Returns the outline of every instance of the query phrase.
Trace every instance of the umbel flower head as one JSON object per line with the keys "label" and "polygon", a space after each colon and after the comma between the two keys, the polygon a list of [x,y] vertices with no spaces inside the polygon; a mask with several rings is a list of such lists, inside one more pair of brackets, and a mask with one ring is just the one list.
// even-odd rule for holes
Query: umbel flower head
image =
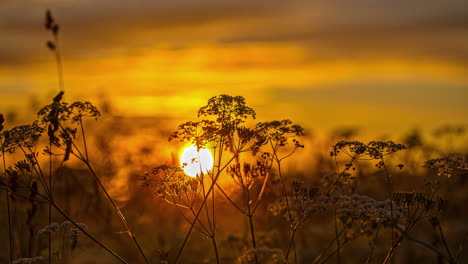
{"label": "umbel flower head", "polygon": [[2,147],[3,151],[10,153],[14,153],[18,148],[26,148],[30,149],[35,147],[39,138],[45,130],[43,127],[39,126],[38,121],[34,121],[31,125],[23,125],[15,127],[9,130],[4,131],[2,134],[2,138],[4,139]]}
{"label": "umbel flower head", "polygon": [[[255,118],[255,111],[246,105],[245,99],[241,96],[220,95],[210,98],[207,105],[199,109],[197,116],[207,118],[197,122],[190,121],[180,125],[177,130],[169,138],[169,140],[177,139],[186,142],[188,141],[194,144],[199,148],[203,147],[208,143],[222,140],[226,149],[232,149],[232,142],[235,134],[240,131],[239,129],[241,124],[245,122],[249,118]],[[242,130],[243,135],[247,135],[246,131]]]}
{"label": "umbel flower head", "polygon": [[175,166],[161,165],[154,168],[149,172],[145,173],[141,179],[144,186],[156,186],[155,194],[159,197],[166,200],[171,202],[175,199],[179,199],[185,194],[196,194],[200,189],[200,179],[198,178],[190,177],[184,174],[182,168]]}
{"label": "umbel flower head", "polygon": [[444,157],[430,160],[426,161],[424,167],[428,169],[435,170],[437,171],[438,176],[445,176],[449,178],[456,173],[464,172],[468,171],[468,164],[464,157],[459,156],[457,157]]}
{"label": "umbel flower head", "polygon": [[256,144],[261,145],[271,141],[279,145],[277,146],[283,147],[288,144],[288,139],[292,138],[292,142],[293,142],[296,148],[303,148],[304,146],[300,144],[296,137],[304,136],[304,129],[300,125],[294,124],[291,120],[285,119],[285,120],[265,122],[259,122],[256,126],[257,136],[257,140]]}
{"label": "umbel flower head", "polygon": [[42,123],[47,125],[51,124],[55,127],[59,125],[60,122],[69,121],[72,123],[76,123],[85,118],[94,118],[96,119],[102,115],[97,108],[92,103],[88,102],[80,102],[80,101],[69,104],[61,101],[63,94],[63,90],[54,98],[52,103],[43,107],[43,108],[38,111],[38,118]]}
{"label": "umbel flower head", "polygon": [[366,144],[362,142],[358,141],[340,141],[334,145],[332,150],[330,154],[332,157],[337,155],[341,152],[351,157],[355,157],[357,159],[361,158],[380,159],[387,155],[406,149],[406,147],[402,144],[398,144],[392,141],[382,142],[384,141],[371,141]]}

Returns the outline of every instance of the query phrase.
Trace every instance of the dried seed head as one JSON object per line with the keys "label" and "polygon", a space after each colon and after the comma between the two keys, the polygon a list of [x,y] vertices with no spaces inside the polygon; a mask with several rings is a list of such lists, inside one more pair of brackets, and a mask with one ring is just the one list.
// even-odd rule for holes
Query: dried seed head
{"label": "dried seed head", "polygon": [[49,9],[47,10],[46,10],[45,27],[47,30],[51,30],[53,26],[55,23],[51,13]]}
{"label": "dried seed head", "polygon": [[60,91],[53,99],[53,102],[58,103],[62,100],[64,93],[64,91]]}
{"label": "dried seed head", "polygon": [[46,44],[46,45],[50,50],[54,51],[56,48],[56,47],[55,43],[51,41],[47,41]]}
{"label": "dried seed head", "polygon": [[0,132],[3,130],[4,126],[5,125],[3,125],[5,120],[3,114],[0,113]]}

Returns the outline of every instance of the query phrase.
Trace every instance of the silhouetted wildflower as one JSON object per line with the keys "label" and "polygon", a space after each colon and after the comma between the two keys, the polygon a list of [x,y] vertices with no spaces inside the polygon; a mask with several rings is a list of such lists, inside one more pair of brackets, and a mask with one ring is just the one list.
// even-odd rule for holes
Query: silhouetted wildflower
{"label": "silhouetted wildflower", "polygon": [[258,181],[262,180],[266,177],[269,172],[269,166],[267,161],[263,160],[258,160],[255,164],[247,163],[242,164],[238,163],[228,166],[227,172],[233,179],[238,185],[248,189],[251,189],[254,183]]}
{"label": "silhouetted wildflower", "polygon": [[[170,203],[178,203],[179,199],[183,198],[182,195],[187,194],[191,194],[191,198],[196,198],[192,195],[195,194],[200,190],[200,179],[187,176],[180,167],[174,166],[161,165],[144,174],[142,178],[143,184],[145,186],[155,186],[156,188],[155,194],[160,197],[164,199]],[[187,201],[183,201],[184,206]]]}
{"label": "silhouetted wildflower", "polygon": [[190,121],[183,124],[178,127],[177,131],[170,136],[169,140],[177,139],[181,141],[194,143],[199,148],[206,146],[206,144],[218,142],[222,141],[224,148],[233,151],[235,147],[233,142],[236,132],[240,132],[243,137],[241,144],[246,144],[246,139],[254,138],[250,131],[239,129],[240,125],[245,122],[248,117],[255,118],[255,114],[254,110],[246,106],[245,99],[240,96],[235,96],[221,95],[210,98],[207,105],[199,109],[198,116],[208,118],[197,122]]}
{"label": "silhouetted wildflower", "polygon": [[367,144],[367,155],[374,159],[380,159],[387,155],[394,153],[398,151],[406,149],[405,145],[394,143],[396,142],[390,141],[385,142],[379,141],[372,141]]}
{"label": "silhouetted wildflower", "polygon": [[42,255],[37,257],[31,258],[21,258],[13,261],[12,264],[34,264],[41,263],[43,259]]}
{"label": "silhouetted wildflower", "polygon": [[40,126],[36,120],[32,124],[28,125],[24,125],[15,127],[9,130],[4,131],[2,134],[4,141],[2,147],[4,151],[9,153],[13,153],[19,148],[24,148],[31,149],[35,147],[39,138],[45,130]]}
{"label": "silhouetted wildflower", "polygon": [[438,176],[445,176],[449,178],[455,173],[457,173],[468,170],[468,164],[464,157],[458,156],[460,157],[444,157],[430,160],[426,161],[424,167],[428,169],[433,169],[437,171]]}
{"label": "silhouetted wildflower", "polygon": [[359,157],[365,154],[367,150],[367,145],[359,141],[340,141],[333,146],[333,150],[331,151],[330,156],[334,157],[335,156],[342,152],[351,157]]}
{"label": "silhouetted wildflower", "polygon": [[296,137],[304,135],[304,129],[299,125],[295,124],[290,120],[280,120],[282,121],[260,122],[256,126],[260,139],[262,138],[265,140],[270,140],[273,142],[277,143],[282,147],[288,143],[288,139],[292,137],[292,141],[295,145],[295,147],[303,148],[304,146],[297,141]]}

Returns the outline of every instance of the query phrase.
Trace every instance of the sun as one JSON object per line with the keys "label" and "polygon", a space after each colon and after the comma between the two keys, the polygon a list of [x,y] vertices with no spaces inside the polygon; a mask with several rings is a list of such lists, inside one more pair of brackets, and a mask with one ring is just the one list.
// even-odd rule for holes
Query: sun
{"label": "sun", "polygon": [[214,161],[213,162],[213,157],[209,149],[205,148],[197,149],[196,145],[191,145],[184,150],[181,156],[181,167],[188,176],[195,177],[202,174],[201,173],[205,174],[212,169]]}

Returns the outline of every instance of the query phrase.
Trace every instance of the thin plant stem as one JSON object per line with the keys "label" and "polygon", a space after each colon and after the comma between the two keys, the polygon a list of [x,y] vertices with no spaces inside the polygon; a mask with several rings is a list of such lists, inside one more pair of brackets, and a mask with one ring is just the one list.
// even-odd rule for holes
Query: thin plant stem
{"label": "thin plant stem", "polygon": [[377,227],[375,235],[371,246],[371,250],[368,257],[366,261],[366,264],[368,264],[372,263],[372,258],[375,247],[378,237],[381,225],[380,221]]}
{"label": "thin plant stem", "polygon": [[[6,193],[7,209],[8,225],[9,245],[9,255],[10,263],[14,262],[13,261],[13,240],[11,228],[11,219],[10,202],[9,193],[7,189]],[[2,148],[2,158],[4,171],[6,171],[6,167],[5,154],[3,147]],[[3,140],[1,136],[0,139],[0,147],[3,146]]]}
{"label": "thin plant stem", "polygon": [[79,122],[81,130],[83,141],[84,148],[85,152],[86,160],[89,160],[88,151],[87,146],[86,137],[83,124],[82,119],[80,116]]}
{"label": "thin plant stem", "polygon": [[216,263],[219,264],[220,262],[220,261],[217,245],[216,240],[214,235],[214,233],[211,237],[212,242],[216,258]]}
{"label": "thin plant stem", "polygon": [[468,236],[466,233],[462,240],[460,244],[459,245],[457,254],[454,259],[454,263],[457,263],[460,256],[464,249],[465,243],[468,237]]}
{"label": "thin plant stem", "polygon": [[233,155],[227,163],[221,168],[218,165],[218,170],[215,177],[214,178],[209,189],[207,190],[207,194],[205,195],[201,206],[198,210],[192,223],[176,256],[174,263],[176,264],[180,258],[181,255],[190,236],[192,231],[193,231],[194,225],[197,222],[201,212],[202,212],[203,206],[207,201],[207,200],[217,181],[221,173],[227,166],[236,156],[237,155]]}
{"label": "thin plant stem", "polygon": [[406,237],[408,240],[409,241],[416,243],[425,247],[433,252],[442,259],[449,263],[456,263],[451,261],[439,251],[435,248],[429,244],[420,240],[416,239],[413,238],[407,235],[406,236]]}
{"label": "thin plant stem", "polygon": [[[99,186],[106,196],[107,198],[111,203],[115,211],[121,220],[125,227],[128,233],[129,233],[138,249],[140,254],[144,259],[146,264],[150,264],[140,245],[135,235],[132,231],[126,219],[121,211],[115,203],[105,187],[104,186],[92,167],[89,161],[84,157],[82,153],[74,142],[72,140],[72,143],[74,147],[78,152],[79,156],[77,156],[80,160],[84,162],[84,163],[95,179]],[[63,127],[61,127],[62,129],[63,131]]]}
{"label": "thin plant stem", "polygon": [[[345,167],[341,173],[340,173],[335,181],[329,188],[326,193],[326,195],[330,194],[333,189],[339,181],[346,171],[350,170],[349,169],[348,167]],[[353,162],[356,158],[354,155],[349,163],[350,164],[354,163]]]}
{"label": "thin plant stem", "polygon": [[48,203],[48,201],[46,201],[47,198],[38,193],[36,194],[40,196],[45,199],[44,200],[32,199],[31,198],[24,195],[23,195],[16,193],[11,192],[11,191],[8,187],[2,186],[0,186],[0,188],[5,190],[6,192],[10,192],[10,194],[14,195],[14,196],[22,198],[26,200],[33,201],[41,203]]}
{"label": "thin plant stem", "polygon": [[[290,226],[292,227],[292,217],[289,205],[289,203],[286,188],[284,179],[282,174],[281,165],[281,160],[278,156],[276,147],[273,144],[271,140],[270,141],[270,145],[272,149],[274,158],[277,164],[278,168],[278,173],[280,180],[284,197],[285,197],[287,211],[288,213],[288,218]],[[287,260],[288,255],[287,253],[286,258]]]}
{"label": "thin plant stem", "polygon": [[391,240],[392,246],[394,243],[394,221],[393,202],[393,187],[392,182],[385,163],[383,157],[381,159],[384,169],[388,185],[389,191],[390,208],[391,218]]}
{"label": "thin plant stem", "polygon": [[128,264],[125,260],[97,239],[84,229],[79,225],[70,217],[56,204],[52,201],[51,202],[52,206],[63,216],[68,220],[77,228],[87,236],[101,247],[121,262],[121,263]]}
{"label": "thin plant stem", "polygon": [[333,245],[338,237],[345,232],[346,228],[350,226],[353,222],[353,220],[352,220],[343,227],[343,228],[338,234],[328,245],[314,260],[312,263],[313,264],[317,263],[322,257]]}
{"label": "thin plant stem", "polygon": [[246,212],[229,197],[226,193],[217,182],[216,185],[220,191],[224,196],[226,199],[227,200],[239,211],[243,214],[246,215],[248,215],[248,213]]}
{"label": "thin plant stem", "polygon": [[[254,215],[250,214],[250,208],[248,208],[249,214],[248,216],[250,229],[251,236],[253,249],[255,250],[257,248],[256,241],[254,225],[253,220],[253,216]],[[255,263],[257,264],[259,263],[258,260],[257,254],[255,251],[254,255]]]}
{"label": "thin plant stem", "polygon": [[262,200],[264,193],[266,189],[266,186],[267,184],[271,173],[270,172],[271,168],[273,164],[271,161],[270,166],[267,171],[269,171],[268,172],[263,182],[260,192],[256,201],[253,207],[253,214],[255,213],[261,200]]}
{"label": "thin plant stem", "polygon": [[297,256],[296,247],[296,243],[294,239],[293,242],[293,247],[294,259],[294,263],[297,264]]}
{"label": "thin plant stem", "polygon": [[287,249],[286,254],[286,259],[288,259],[290,252],[291,249],[294,241],[294,237],[297,230],[298,229],[294,228],[291,231],[291,233]]}
{"label": "thin plant stem", "polygon": [[338,248],[333,251],[328,255],[326,256],[324,260],[321,260],[323,261],[319,263],[322,264],[326,262],[327,262],[328,259],[332,256],[341,248],[347,244],[347,243],[351,240],[347,239],[340,245],[340,248]]}
{"label": "thin plant stem", "polygon": [[[203,205],[205,211],[208,224],[210,231],[210,233],[213,233],[212,223],[211,222],[208,210],[208,207],[206,203],[205,202],[204,207]],[[202,179],[201,178],[202,186],[202,191],[204,197],[206,195],[205,188],[204,180]]]}
{"label": "thin plant stem", "polygon": [[145,263],[149,264],[149,262],[146,257],[134,233],[132,232],[130,227],[126,219],[110,195],[105,188],[97,175],[94,171],[89,162],[85,162],[86,165],[94,177],[101,189],[105,194],[108,199],[111,203],[114,209],[120,218],[125,227],[131,236],[140,253],[144,259]]}
{"label": "thin plant stem", "polygon": [[59,81],[59,87],[61,91],[64,91],[64,84],[63,69],[63,65],[62,61],[60,48],[58,34],[54,34],[55,48],[55,56],[57,68],[58,77]]}
{"label": "thin plant stem", "polygon": [[[51,201],[53,201],[52,196],[52,191],[53,193],[52,186],[52,155],[49,155],[49,185],[50,191],[49,196],[50,196],[49,200],[48,211],[48,222],[49,226],[51,225],[52,221],[52,206]],[[49,232],[48,237],[48,252],[49,264],[53,263],[52,262],[52,234],[53,233]],[[49,143],[49,147],[51,154],[52,152],[52,145],[50,141]]]}
{"label": "thin plant stem", "polygon": [[447,253],[448,257],[450,261],[450,263],[453,263],[453,257],[446,240],[442,228],[441,224],[439,222],[438,226],[438,230],[442,241],[445,249]]}
{"label": "thin plant stem", "polygon": [[342,263],[341,262],[340,245],[340,240],[338,234],[338,224],[336,214],[336,209],[335,207],[334,214],[334,221],[335,233],[337,249],[337,258],[338,264]]}

